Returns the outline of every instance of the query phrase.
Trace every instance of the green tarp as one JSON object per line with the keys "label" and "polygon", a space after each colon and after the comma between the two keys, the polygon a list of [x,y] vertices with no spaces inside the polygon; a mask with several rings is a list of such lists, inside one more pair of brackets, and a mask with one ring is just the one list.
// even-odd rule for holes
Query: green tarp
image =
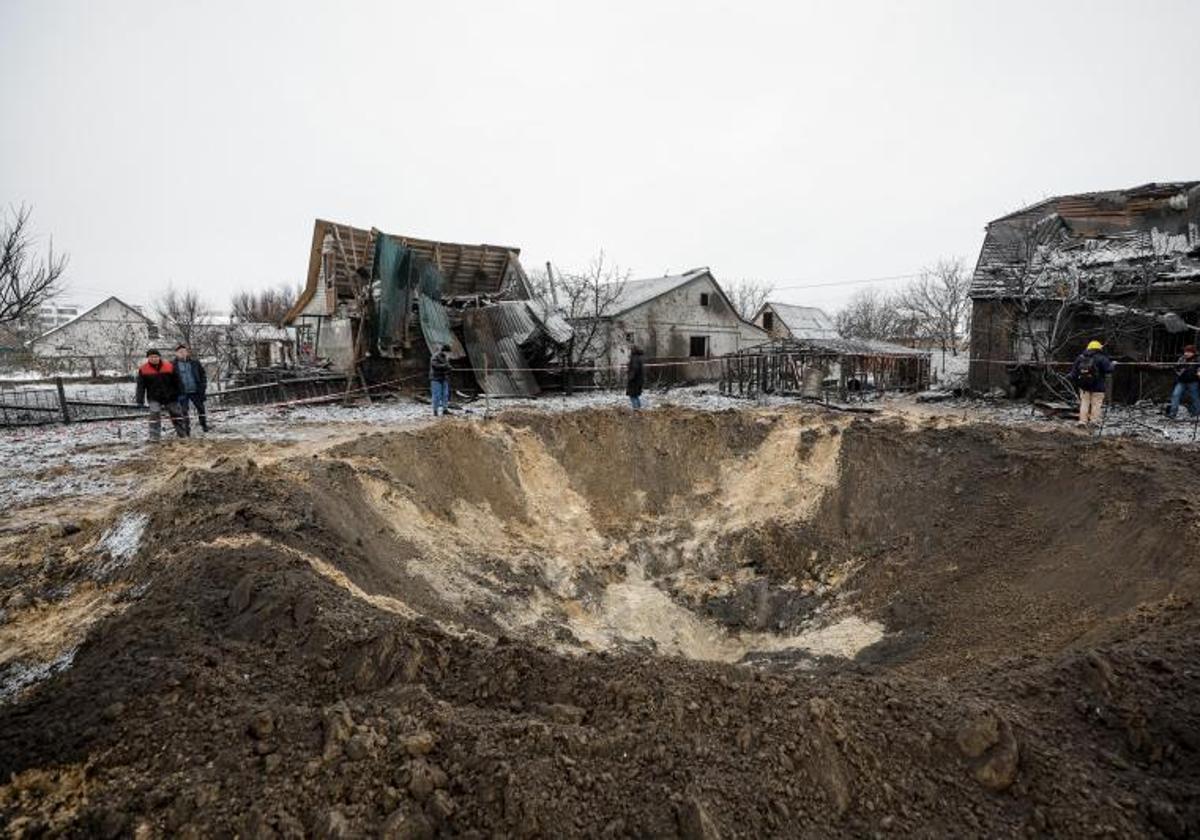
{"label": "green tarp", "polygon": [[386,356],[401,356],[408,342],[414,299],[418,302],[420,327],[429,347],[439,347],[443,344],[457,345],[451,336],[447,315],[440,301],[442,282],[441,274],[430,261],[418,255],[395,238],[386,234],[376,233],[373,279],[377,287],[375,329],[376,342],[380,353]]}

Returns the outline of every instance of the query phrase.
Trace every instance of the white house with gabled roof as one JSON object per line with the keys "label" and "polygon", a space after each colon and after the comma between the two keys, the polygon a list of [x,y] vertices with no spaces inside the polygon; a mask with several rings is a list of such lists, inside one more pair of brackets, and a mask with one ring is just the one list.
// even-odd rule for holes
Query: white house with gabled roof
{"label": "white house with gabled roof", "polygon": [[632,346],[641,346],[647,365],[647,383],[657,382],[714,380],[720,377],[720,363],[711,360],[719,357],[769,340],[765,332],[740,316],[708,268],[702,267],[679,274],[624,282],[601,314],[604,334],[597,343],[597,360],[619,375],[621,368],[627,364]]}
{"label": "white house with gabled roof", "polygon": [[132,372],[150,344],[158,338],[158,327],[138,309],[113,296],[31,340],[28,344],[30,351],[39,359],[53,361],[64,370],[76,370],[95,374],[104,371],[127,373]]}

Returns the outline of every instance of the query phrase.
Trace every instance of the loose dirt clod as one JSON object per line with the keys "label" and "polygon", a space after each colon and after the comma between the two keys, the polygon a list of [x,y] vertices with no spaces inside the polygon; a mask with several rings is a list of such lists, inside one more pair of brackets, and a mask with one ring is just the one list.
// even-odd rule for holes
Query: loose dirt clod
{"label": "loose dirt clod", "polygon": [[14,836],[494,836],[715,837],[919,835],[1191,836],[1200,831],[1200,566],[1195,562],[1200,516],[1192,499],[1200,456],[1195,450],[988,426],[837,418],[801,411],[507,413],[488,423],[451,422],[373,434],[295,453],[225,451],[221,463],[187,468],[160,496],[67,535],[38,532],[0,565],[0,823]]}

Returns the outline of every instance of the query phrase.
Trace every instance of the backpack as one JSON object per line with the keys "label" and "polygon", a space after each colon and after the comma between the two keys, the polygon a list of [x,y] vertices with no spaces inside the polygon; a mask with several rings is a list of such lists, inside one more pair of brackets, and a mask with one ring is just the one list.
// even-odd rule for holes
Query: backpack
{"label": "backpack", "polygon": [[1093,353],[1089,355],[1085,355],[1080,366],[1078,381],[1084,387],[1090,387],[1099,381],[1101,374],[1098,358],[1098,354]]}

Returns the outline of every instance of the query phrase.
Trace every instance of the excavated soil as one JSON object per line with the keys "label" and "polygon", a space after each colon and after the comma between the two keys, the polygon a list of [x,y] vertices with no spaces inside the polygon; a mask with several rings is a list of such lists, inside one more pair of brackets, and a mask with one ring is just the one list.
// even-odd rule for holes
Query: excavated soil
{"label": "excavated soil", "polygon": [[506,414],[484,424],[458,421],[366,435],[284,455],[231,451],[207,466],[190,465],[124,511],[46,528],[8,545],[0,574],[0,819],[8,836],[474,837],[1193,836],[1200,832],[1200,510],[1194,502],[1200,451],[955,422],[848,419],[798,411],[664,411]]}

